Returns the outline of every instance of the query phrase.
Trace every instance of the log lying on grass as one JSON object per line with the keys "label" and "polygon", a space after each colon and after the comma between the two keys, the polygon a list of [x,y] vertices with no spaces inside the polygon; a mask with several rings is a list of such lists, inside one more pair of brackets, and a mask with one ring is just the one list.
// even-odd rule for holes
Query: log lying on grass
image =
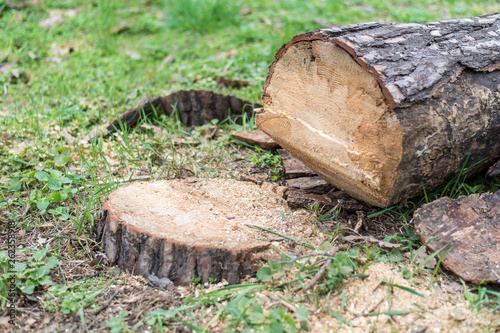
{"label": "log lying on grass", "polygon": [[133,183],[119,188],[112,193],[103,207],[103,215],[99,223],[97,232],[102,241],[102,246],[111,264],[116,265],[133,274],[149,277],[167,278],[176,284],[185,285],[191,283],[191,277],[201,277],[201,282],[208,282],[212,279],[219,281],[225,279],[231,284],[237,283],[246,275],[252,271],[252,265],[264,256],[270,245],[267,234],[260,233],[248,225],[254,225],[280,232],[288,232],[293,225],[297,226],[305,216],[300,217],[292,213],[280,195],[255,184],[227,179],[209,179],[187,178],[183,180],[160,181],[151,183]]}
{"label": "log lying on grass", "polygon": [[484,170],[500,157],[500,14],[469,18],[417,24],[367,23],[321,30],[296,36],[279,50],[264,87],[263,108],[255,117],[258,127],[325,179],[354,197],[376,205],[387,206],[421,193],[423,186],[427,190],[437,187],[459,172],[467,160],[467,165],[476,165],[470,171]]}

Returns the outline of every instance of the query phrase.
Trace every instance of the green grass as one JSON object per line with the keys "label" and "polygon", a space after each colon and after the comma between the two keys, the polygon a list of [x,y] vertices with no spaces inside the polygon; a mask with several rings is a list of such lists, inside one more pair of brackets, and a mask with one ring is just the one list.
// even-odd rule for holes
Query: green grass
{"label": "green grass", "polygon": [[[147,170],[152,177],[170,178],[186,172],[205,177],[228,176],[227,167],[242,152],[246,153],[246,163],[260,167],[276,180],[281,178],[281,163],[277,155],[243,146],[230,137],[230,132],[254,128],[253,119],[246,119],[241,126],[229,120],[196,128],[186,137],[186,129],[175,116],[143,120],[168,132],[169,136],[127,128],[107,138],[98,137],[91,143],[78,143],[90,130],[113,119],[116,115],[132,108],[143,95],[165,95],[181,89],[204,89],[259,102],[269,65],[278,49],[295,35],[330,26],[369,21],[391,21],[398,22],[429,21],[462,16],[471,16],[500,11],[498,0],[396,0],[392,1],[372,0],[251,1],[237,0],[156,0],[103,1],[63,0],[30,2],[22,9],[11,8],[6,1],[0,0],[0,205],[1,219],[10,222],[29,235],[40,228],[50,235],[47,257],[76,260],[92,259],[90,249],[96,246],[91,228],[99,217],[101,205],[109,193],[130,179],[138,170]],[[219,318],[234,318],[249,303],[252,310],[231,322],[235,329],[253,325],[259,327],[275,325],[290,330],[307,328],[307,310],[265,312],[248,290],[227,295],[227,306],[217,308]],[[500,180],[469,179],[462,173],[444,188],[383,212],[379,216],[404,222],[405,233],[387,236],[410,250],[419,245],[410,222],[412,212],[423,203],[445,195],[455,196],[500,188]],[[338,258],[318,288],[323,298],[340,288],[347,275],[338,272],[353,273],[356,258],[338,254]],[[300,285],[318,270],[317,266],[302,261],[294,281],[280,281],[288,287]],[[359,255],[374,260],[392,261],[396,254],[366,247]],[[217,77],[239,78],[250,81],[249,87],[227,88],[217,84]],[[472,300],[493,298],[498,295],[478,286],[479,296],[467,295]],[[40,22],[56,15],[58,10],[64,22],[43,28]],[[125,314],[107,323],[109,327],[126,327]],[[319,216],[322,221],[335,220],[341,211],[336,209]],[[160,327],[165,323],[154,313],[149,313],[146,320]],[[211,140],[202,139],[216,127],[221,135]],[[35,293],[44,291],[42,283],[34,283]],[[181,312],[160,314],[172,319]],[[274,264],[270,273],[282,271]],[[321,302],[313,297],[303,302]]]}

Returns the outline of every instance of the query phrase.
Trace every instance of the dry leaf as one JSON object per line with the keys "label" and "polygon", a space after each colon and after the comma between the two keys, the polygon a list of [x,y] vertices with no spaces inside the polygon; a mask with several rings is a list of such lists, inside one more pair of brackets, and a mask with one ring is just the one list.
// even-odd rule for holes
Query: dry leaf
{"label": "dry leaf", "polygon": [[15,64],[11,63],[0,63],[0,73],[5,72],[11,67]]}
{"label": "dry leaf", "polygon": [[134,108],[137,108],[145,104],[151,100],[151,96],[148,94],[146,94],[142,96],[137,103],[136,103]]}
{"label": "dry leaf", "polygon": [[46,28],[51,28],[57,25],[60,25],[64,23],[64,19],[61,10],[50,10],[48,18],[39,22],[39,25]]}
{"label": "dry leaf", "polygon": [[136,60],[140,60],[141,57],[139,53],[130,51],[127,51],[126,53],[131,59]]}
{"label": "dry leaf", "polygon": [[252,12],[251,8],[246,7],[242,9],[239,14],[242,16],[246,16],[251,14]]}
{"label": "dry leaf", "polygon": [[[423,245],[418,249],[415,252],[414,257],[413,259],[416,264],[419,265],[425,261],[429,256],[426,252],[426,246]],[[436,259],[437,258],[433,257],[424,265],[424,267],[430,269],[434,269],[437,263]]]}
{"label": "dry leaf", "polygon": [[225,52],[221,52],[220,51],[219,56],[226,57],[224,58],[228,59],[232,57],[238,53],[238,50],[236,49],[232,49],[232,50]]}
{"label": "dry leaf", "polygon": [[237,88],[250,85],[249,84],[249,81],[246,80],[236,79],[219,78],[218,77],[217,82],[219,85],[229,86]]}
{"label": "dry leaf", "polygon": [[259,15],[259,16],[262,21],[267,25],[273,25],[273,22],[267,17],[262,14]]}
{"label": "dry leaf", "polygon": [[16,13],[15,11],[14,18],[17,24],[21,24],[23,22],[23,18],[21,12],[17,11]]}
{"label": "dry leaf", "polygon": [[158,70],[162,70],[165,65],[174,61],[175,60],[175,56],[173,55],[169,55],[163,60],[158,68]]}
{"label": "dry leaf", "polygon": [[1,133],[2,141],[6,142],[10,142],[11,141],[11,137],[12,137],[9,133],[5,132],[3,132]]}
{"label": "dry leaf", "polygon": [[132,26],[128,24],[124,24],[124,25],[112,27],[110,30],[110,33],[113,34],[119,34],[129,30],[133,27]]}
{"label": "dry leaf", "polygon": [[42,224],[38,226],[38,227],[42,229],[45,228],[53,228],[54,226],[54,224],[50,223],[44,223],[46,224]]}

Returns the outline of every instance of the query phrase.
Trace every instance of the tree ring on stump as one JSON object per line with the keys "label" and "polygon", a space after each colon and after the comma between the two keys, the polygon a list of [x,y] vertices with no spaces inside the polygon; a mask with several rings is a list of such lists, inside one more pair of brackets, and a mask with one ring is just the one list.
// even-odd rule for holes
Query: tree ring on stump
{"label": "tree ring on stump", "polygon": [[167,277],[176,284],[183,285],[191,283],[193,277],[200,277],[202,283],[225,279],[231,284],[235,284],[252,271],[251,265],[263,257],[271,244],[266,235],[247,225],[255,225],[279,232],[286,232],[294,222],[292,213],[275,187],[273,191],[269,190],[270,186],[259,186],[255,184],[227,179],[210,179],[188,178],[181,180],[160,181],[148,183],[132,183],[121,187],[114,191],[103,206],[103,215],[99,224],[98,230],[102,240],[102,246],[110,262],[133,274],[146,276],[155,275],[160,278]]}

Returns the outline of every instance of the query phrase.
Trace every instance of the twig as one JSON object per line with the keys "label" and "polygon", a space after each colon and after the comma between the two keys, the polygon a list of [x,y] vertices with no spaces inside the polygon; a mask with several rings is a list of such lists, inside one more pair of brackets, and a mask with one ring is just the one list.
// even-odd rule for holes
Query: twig
{"label": "twig", "polygon": [[296,308],[291,304],[276,296],[272,295],[271,294],[270,299],[277,302],[281,304],[293,312],[295,312]]}
{"label": "twig", "polygon": [[[306,291],[316,284],[319,281],[326,271],[328,266],[332,263],[333,259],[331,258],[328,258],[312,279],[303,287],[303,290]],[[344,245],[339,246],[333,247],[327,255],[330,257],[333,257],[340,249],[344,249],[347,247]]]}
{"label": "twig", "polygon": [[398,248],[402,246],[402,244],[396,244],[379,240],[372,236],[359,236],[351,235],[349,236],[343,237],[344,240],[351,242],[353,242],[357,240],[361,240],[372,243],[376,243],[379,247],[392,249],[393,248]]}
{"label": "twig", "polygon": [[279,264],[289,264],[294,263],[294,262],[302,259],[311,257],[316,256],[321,256],[325,254],[323,253],[311,253],[309,254],[298,256],[294,258],[287,261],[278,261]]}
{"label": "twig", "polygon": [[152,177],[149,175],[141,175],[143,176],[139,176],[131,177],[130,180],[131,181],[146,180]]}
{"label": "twig", "polygon": [[500,283],[500,278],[499,274],[497,274],[495,270],[491,267],[487,259],[484,261],[487,266],[491,271],[498,279],[498,281],[496,282]]}
{"label": "twig", "polygon": [[256,178],[249,175],[243,175],[241,178],[241,180],[245,181],[249,181],[254,183],[258,185],[261,185],[263,182],[257,179]]}
{"label": "twig", "polygon": [[111,302],[114,298],[120,291],[121,290],[117,290],[108,300],[102,307],[92,312],[91,314],[95,316],[96,315],[97,315],[108,307]]}
{"label": "twig", "polygon": [[[142,180],[146,180],[152,177],[149,175],[143,175],[141,176],[137,176],[129,178],[131,179],[118,180],[110,182],[105,181],[101,181],[103,180],[97,182],[97,185],[104,185],[120,183],[125,183],[130,181],[130,182]],[[87,184],[89,185],[79,187],[80,192],[81,191],[88,188],[87,186],[91,187],[93,185],[91,184]]]}
{"label": "twig", "polygon": [[385,295],[377,304],[368,311],[368,313],[371,313],[377,309],[386,298]]}
{"label": "twig", "polygon": [[91,275],[85,278],[84,281],[85,282],[88,280],[98,276],[103,272],[98,272],[96,273]]}

